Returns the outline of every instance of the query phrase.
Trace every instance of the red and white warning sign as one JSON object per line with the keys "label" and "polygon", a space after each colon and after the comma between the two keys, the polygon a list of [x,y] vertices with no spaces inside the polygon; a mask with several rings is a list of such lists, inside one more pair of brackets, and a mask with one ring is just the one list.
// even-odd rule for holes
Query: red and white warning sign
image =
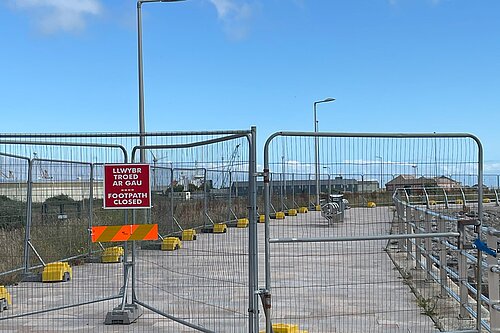
{"label": "red and white warning sign", "polygon": [[147,164],[104,164],[104,201],[103,208],[109,209],[151,208],[150,172],[150,166]]}

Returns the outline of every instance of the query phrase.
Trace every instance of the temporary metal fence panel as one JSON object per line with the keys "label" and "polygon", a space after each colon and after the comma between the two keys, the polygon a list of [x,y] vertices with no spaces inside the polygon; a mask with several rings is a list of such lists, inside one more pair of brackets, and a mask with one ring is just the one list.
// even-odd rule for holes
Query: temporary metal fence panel
{"label": "temporary metal fence panel", "polygon": [[[12,296],[12,305],[0,314],[0,329],[41,331],[53,328],[94,332],[132,331],[137,332],[194,331],[217,332],[254,332],[258,331],[257,296],[255,188],[251,181],[255,172],[255,130],[193,133],[152,133],[146,135],[146,158],[152,169],[153,207],[149,210],[102,210],[104,163],[130,162],[139,141],[138,134],[12,134],[0,136],[0,205],[8,214],[1,215],[0,238],[3,248],[0,256],[0,285],[6,285]],[[92,244],[89,239],[91,226],[153,222],[159,225],[160,241],[125,244],[115,243]],[[142,315],[132,326],[103,325],[107,313],[120,304],[140,306]],[[37,281],[44,266],[54,261],[68,261],[72,267],[72,280],[61,283],[42,283]],[[251,220],[247,228],[230,228],[223,234],[203,233],[203,227],[226,222],[231,210],[238,217],[245,217]],[[171,187],[181,184],[181,173],[186,169],[208,169],[203,179],[185,174],[181,196],[185,185],[193,190],[192,196],[183,200],[177,198],[172,206]],[[162,240],[170,236],[182,237],[182,230],[195,227],[197,235],[196,241],[184,241],[178,251],[160,251]],[[123,264],[105,264],[100,262],[103,249],[115,245],[124,247]],[[227,195],[231,186],[230,173],[240,173],[239,179],[248,183],[249,190],[237,200]],[[196,219],[186,216],[192,213],[198,214]]]}
{"label": "temporary metal fence panel", "polygon": [[0,235],[0,244],[6,244],[11,243],[11,246],[3,246],[0,256],[0,272],[7,272],[23,266],[23,257],[25,235],[24,228],[26,222],[27,206],[27,184],[29,164],[29,158],[25,158],[10,154],[0,153],[0,168],[1,172],[0,183],[2,186],[0,193],[0,203],[1,207],[0,218],[0,227],[2,231]]}
{"label": "temporary metal fence panel", "polygon": [[[482,177],[482,152],[479,140],[468,134],[371,134],[305,133],[278,132],[266,141],[264,153],[264,179],[266,202],[265,244],[265,287],[261,294],[265,304],[269,305],[269,295],[272,302],[265,319],[267,332],[272,332],[272,325],[298,325],[299,330],[314,332],[429,332],[462,330],[477,332],[482,321],[470,313],[460,313],[460,303],[448,294],[441,294],[441,285],[453,290],[463,280],[448,274],[429,279],[418,266],[415,256],[408,255],[410,248],[422,255],[421,246],[425,242],[432,247],[432,257],[448,257],[449,267],[456,265],[458,249],[442,248],[440,244],[458,244],[458,224],[429,218],[426,225],[420,215],[409,211],[404,224],[400,220],[393,202],[393,192],[399,188],[406,189],[408,203],[411,198],[416,206],[427,208],[426,188],[448,189],[452,180],[450,174],[472,175],[480,185]],[[289,214],[283,219],[276,218],[271,205],[271,186],[276,187],[276,174],[295,174],[294,181],[311,185],[314,201],[320,203],[321,211],[311,209],[306,213]],[[482,217],[482,187],[472,184],[467,190],[476,198],[466,208],[474,225],[480,225]],[[472,233],[463,243],[471,254],[478,256],[476,250],[470,249],[473,238],[481,238],[477,228],[472,227]],[[475,266],[471,264],[467,270],[469,284],[477,283]],[[454,205],[454,214],[459,214],[464,205]],[[434,273],[437,265],[429,260],[429,271]],[[477,307],[472,299],[468,300],[471,308]],[[319,152],[317,160],[314,153],[317,146]]]}
{"label": "temporary metal fence panel", "polygon": [[[161,235],[165,242],[168,237],[182,237],[182,232],[191,229],[196,230],[196,240],[184,240],[178,250],[168,251],[151,250],[149,245],[137,251],[136,270],[136,291],[138,303],[149,307],[152,312],[167,314],[174,320],[162,328],[166,330],[175,330],[179,322],[186,321],[196,328],[217,332],[241,332],[255,330],[255,320],[249,319],[249,228],[236,228],[235,220],[227,221],[231,206],[229,202],[229,172],[245,172],[248,180],[250,170],[251,132],[239,135],[211,139],[198,142],[137,147],[131,157],[139,156],[138,150],[149,150],[156,156],[169,156],[166,162],[172,169],[171,185],[165,199],[171,201],[174,225],[170,232]],[[240,218],[250,219],[248,210]],[[250,194],[244,196],[248,207]]]}
{"label": "temporary metal fence panel", "polygon": [[[23,250],[21,254],[17,253],[9,260],[16,264],[0,273],[1,284],[7,285],[12,297],[12,304],[0,317],[0,327],[10,331],[27,330],[38,330],[60,325],[92,327],[96,312],[103,312],[105,307],[109,307],[108,301],[118,297],[122,279],[117,278],[121,268],[120,264],[107,267],[88,262],[84,271],[81,265],[95,253],[90,246],[89,237],[94,213],[92,208],[98,198],[93,196],[94,161],[126,161],[126,151],[120,145],[66,140],[22,138],[14,140],[1,137],[0,142],[2,155],[18,156],[28,162],[21,169],[13,165],[8,165],[10,177],[0,183],[0,193],[19,206],[25,205],[26,219],[10,231],[4,228],[0,231],[9,233],[2,245],[9,256],[9,249],[22,246]],[[18,183],[18,190],[22,189],[24,200],[12,195],[11,186]],[[55,264],[56,270],[49,272],[48,268],[60,260],[68,261],[72,267]],[[83,156],[89,157],[87,161],[79,159]],[[66,323],[61,318],[70,318]],[[79,307],[76,313],[74,307]],[[43,282],[56,281],[52,283]]]}

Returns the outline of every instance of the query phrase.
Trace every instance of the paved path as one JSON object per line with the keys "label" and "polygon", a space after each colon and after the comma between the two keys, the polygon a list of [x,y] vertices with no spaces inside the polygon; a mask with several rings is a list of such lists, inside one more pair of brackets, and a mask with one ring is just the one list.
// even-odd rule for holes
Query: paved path
{"label": "paved path", "polygon": [[[433,323],[428,317],[421,315],[413,296],[398,275],[385,251],[387,241],[366,242],[279,244],[272,245],[272,268],[273,315],[275,322],[294,323],[311,332],[354,332],[434,332]],[[230,228],[228,234],[201,234],[195,242],[183,242],[183,248],[172,253],[152,250],[138,250],[137,265],[137,297],[147,304],[173,316],[207,327],[216,332],[247,332],[247,270],[247,229]],[[35,311],[109,297],[117,294],[122,283],[123,265],[95,263],[74,267],[74,279],[66,283],[43,284],[39,283],[24,283],[9,287],[15,304],[10,310],[0,313],[0,318]],[[113,300],[36,315],[0,321],[0,332],[58,332],[62,331],[81,332],[195,332],[195,330],[172,321],[146,309],[137,322],[128,326],[107,326],[103,324],[106,313],[119,303]],[[383,234],[388,232],[392,215],[387,208],[366,209],[360,208],[347,211],[345,222],[328,227],[317,211],[271,222],[271,237],[333,237]],[[260,285],[264,287],[264,224],[259,224]],[[264,316],[260,314],[261,329],[264,329]]]}
{"label": "paved path", "polygon": [[[422,309],[417,306],[415,297],[404,283],[386,251],[388,240],[364,241],[282,244],[273,244],[271,250],[273,272],[272,277],[273,305],[274,309],[273,314],[274,322],[294,323],[311,332],[340,332],[344,333],[367,332],[437,332],[431,319],[421,314]],[[390,232],[392,213],[388,208],[359,208],[346,211],[344,222],[328,226],[318,212],[312,212],[272,224],[271,229],[271,238],[281,238],[294,237],[298,238],[357,237],[376,235],[385,235]]]}

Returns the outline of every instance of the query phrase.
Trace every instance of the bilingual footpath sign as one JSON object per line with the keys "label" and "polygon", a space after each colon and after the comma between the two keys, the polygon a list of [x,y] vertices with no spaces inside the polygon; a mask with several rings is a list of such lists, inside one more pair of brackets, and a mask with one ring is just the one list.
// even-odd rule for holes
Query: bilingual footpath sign
{"label": "bilingual footpath sign", "polygon": [[103,209],[132,209],[151,208],[150,168],[149,164],[104,164],[104,198]]}

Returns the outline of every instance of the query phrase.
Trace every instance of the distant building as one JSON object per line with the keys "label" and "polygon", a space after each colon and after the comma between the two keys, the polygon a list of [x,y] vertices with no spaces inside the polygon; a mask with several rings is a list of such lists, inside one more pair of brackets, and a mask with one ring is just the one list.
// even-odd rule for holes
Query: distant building
{"label": "distant building", "polygon": [[444,176],[437,177],[435,178],[437,187],[448,189],[454,188],[458,188],[462,186],[461,182],[453,180],[452,178]]}
{"label": "distant building", "polygon": [[[320,179],[320,192],[327,193],[330,185],[330,192],[335,193],[343,193],[348,192],[355,193],[364,192],[362,193],[373,192],[379,190],[379,182],[375,180],[361,180],[345,178],[339,176],[329,180],[325,179]],[[270,183],[271,194],[280,194],[283,186],[283,192],[288,193],[303,194],[307,194],[311,193],[313,196],[316,192],[316,182],[313,178],[309,180],[305,179],[288,179],[285,181],[275,180]],[[235,195],[239,195],[243,196],[248,194],[248,182],[244,181],[236,181],[232,183],[231,192]],[[263,181],[257,181],[256,188],[258,195],[262,195],[264,190],[264,185]]]}
{"label": "distant building", "polygon": [[423,176],[418,178],[413,175],[409,175],[401,174],[385,184],[386,191],[392,192],[399,188],[411,189],[424,188],[441,188],[448,189],[457,188],[461,187],[461,183],[452,179],[452,178],[444,176],[427,178]]}
{"label": "distant building", "polygon": [[[43,202],[49,198],[60,195],[66,195],[71,199],[77,201],[89,199],[90,195],[90,182],[78,180],[76,181],[52,181],[45,180],[32,183],[32,202]],[[26,201],[27,191],[27,182],[18,181],[20,182],[0,182],[0,195],[3,195],[13,200]],[[103,184],[103,180],[97,180],[93,182],[93,189],[92,194],[95,199],[102,199],[104,194]]]}

